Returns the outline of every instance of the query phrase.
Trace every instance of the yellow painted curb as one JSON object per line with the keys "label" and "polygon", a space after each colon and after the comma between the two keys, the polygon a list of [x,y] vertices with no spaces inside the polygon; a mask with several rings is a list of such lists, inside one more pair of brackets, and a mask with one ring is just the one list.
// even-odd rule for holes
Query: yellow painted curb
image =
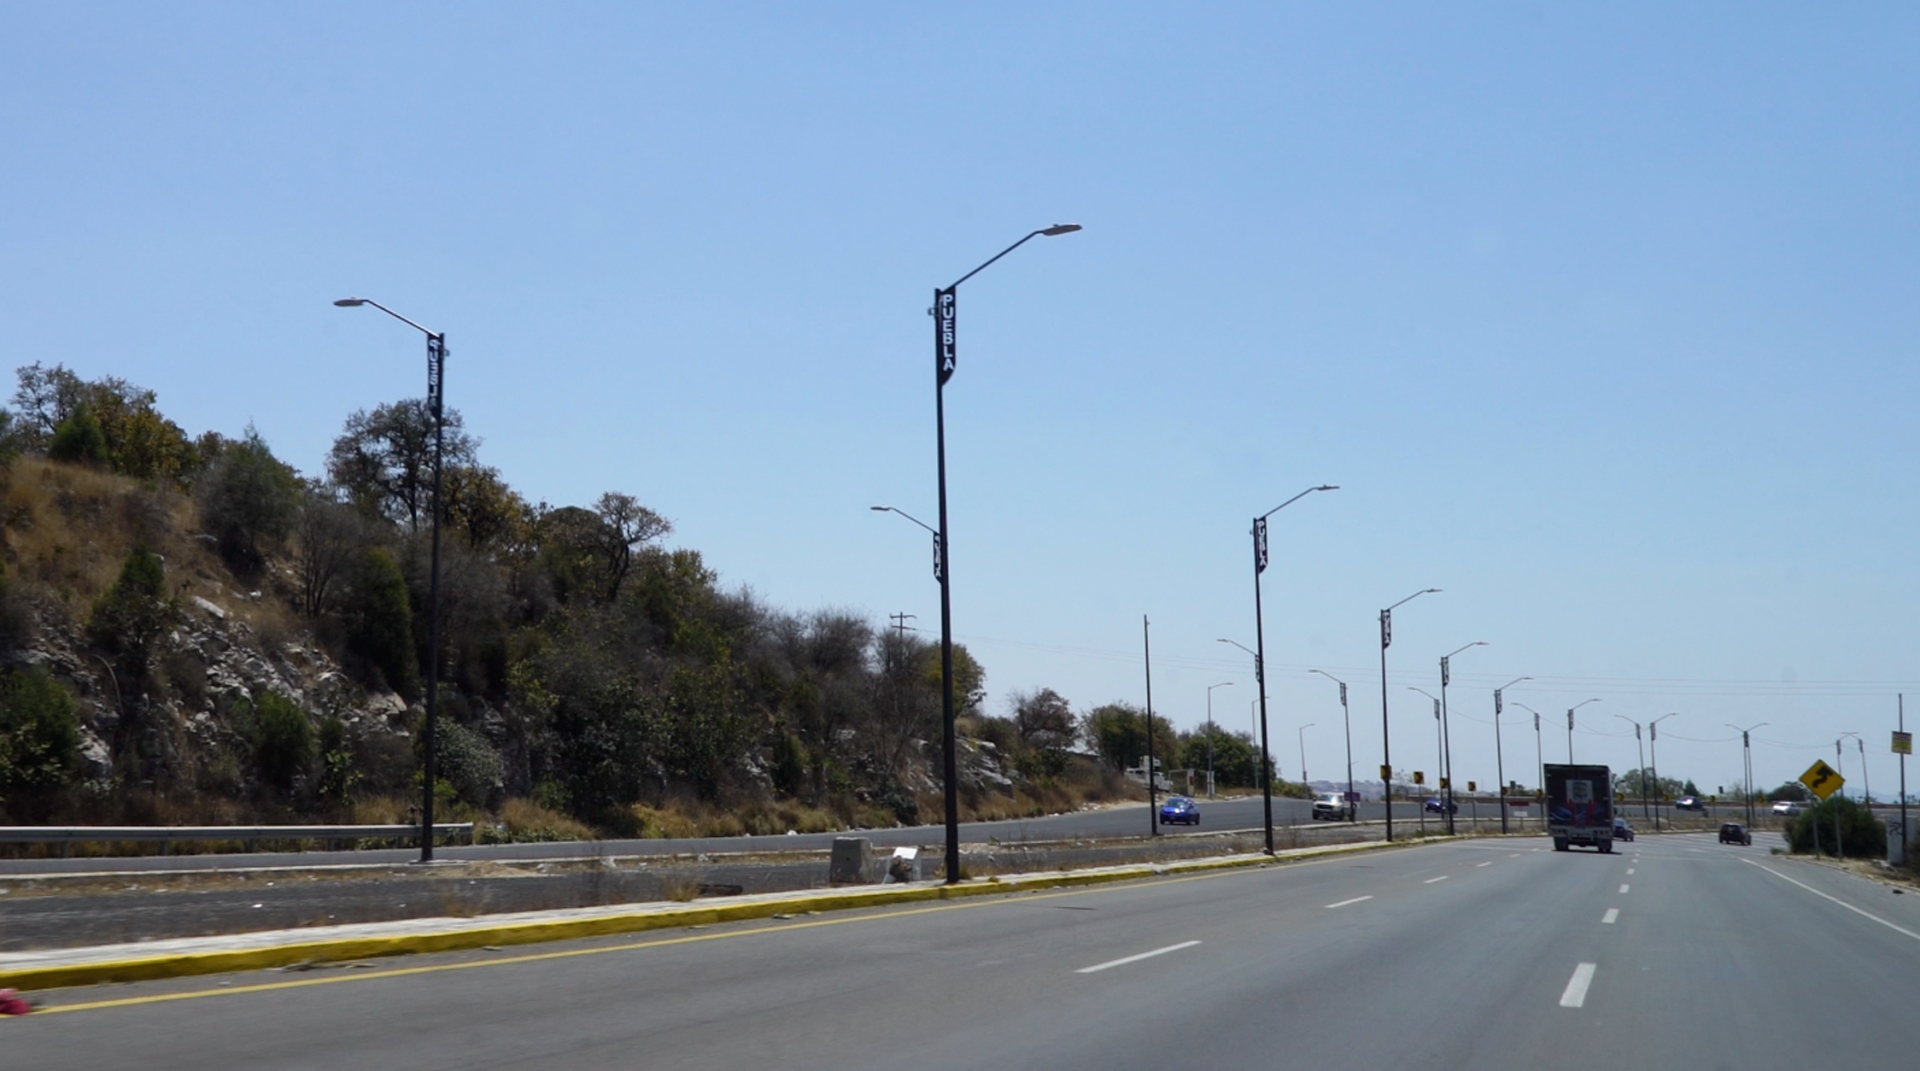
{"label": "yellow painted curb", "polygon": [[990,877],[953,885],[923,885],[839,890],[788,899],[698,906],[584,918],[521,922],[447,932],[297,941],[265,948],[182,953],[92,963],[30,967],[0,972],[0,988],[34,990],[256,970],[304,964],[559,941],[766,918],[779,914],[846,910],[1024,891],[1033,888],[1088,886],[1182,873],[1250,867],[1344,853],[1413,846],[1442,838],[1424,840],[1336,845],[1271,858],[1263,854],[1161,864],[1142,864],[1085,871]]}

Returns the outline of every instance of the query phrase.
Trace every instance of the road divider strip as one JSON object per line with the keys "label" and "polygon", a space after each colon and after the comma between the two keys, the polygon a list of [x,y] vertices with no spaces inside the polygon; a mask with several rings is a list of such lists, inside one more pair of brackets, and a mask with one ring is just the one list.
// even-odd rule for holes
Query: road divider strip
{"label": "road divider strip", "polygon": [[[0,988],[39,990],[106,983],[133,982],[424,953],[439,953],[569,940],[825,912],[1092,885],[1264,866],[1367,851],[1420,846],[1450,839],[1436,836],[1417,840],[1343,844],[1284,850],[1272,857],[1256,854],[991,877],[947,885],[932,882],[767,894],[724,902],[621,905],[611,908],[518,913],[504,918],[423,919],[168,941],[172,948],[132,946],[0,954]],[[217,947],[222,940],[238,947]]]}
{"label": "road divider strip", "polygon": [[1559,1001],[1560,1007],[1575,1008],[1583,1007],[1587,994],[1597,967],[1596,963],[1581,963],[1576,968]]}
{"label": "road divider strip", "polygon": [[1078,969],[1076,973],[1089,974],[1137,962],[1195,946],[1202,942],[1198,940],[1191,940],[1162,948],[1129,956],[1088,967]]}

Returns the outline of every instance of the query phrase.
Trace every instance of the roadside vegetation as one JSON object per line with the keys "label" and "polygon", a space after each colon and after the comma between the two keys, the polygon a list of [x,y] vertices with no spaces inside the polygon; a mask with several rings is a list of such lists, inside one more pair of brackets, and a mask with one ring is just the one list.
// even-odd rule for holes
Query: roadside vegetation
{"label": "roadside vegetation", "polygon": [[[671,545],[672,523],[627,492],[610,489],[586,505],[554,505],[525,496],[488,465],[457,411],[447,412],[440,661],[426,652],[433,421],[423,401],[409,398],[348,414],[320,473],[302,473],[278,458],[260,430],[192,436],[161,413],[152,390],[36,364],[21,368],[0,436],[0,823],[220,824],[295,821],[407,822],[417,818],[424,673],[439,672],[436,816],[482,823],[483,837],[513,839],[797,832],[938,820],[941,670],[936,644],[839,609],[788,611],[726,586],[695,549]],[[1145,715],[1124,703],[1077,711],[1050,689],[1012,697],[1000,713],[986,710],[985,667],[957,646],[954,684],[961,710],[963,811],[971,819],[1031,816],[1146,794],[1123,774],[1144,752]],[[1156,751],[1165,769],[1205,768],[1208,743],[1220,786],[1255,785],[1254,748],[1244,733],[1177,734],[1156,718]]]}

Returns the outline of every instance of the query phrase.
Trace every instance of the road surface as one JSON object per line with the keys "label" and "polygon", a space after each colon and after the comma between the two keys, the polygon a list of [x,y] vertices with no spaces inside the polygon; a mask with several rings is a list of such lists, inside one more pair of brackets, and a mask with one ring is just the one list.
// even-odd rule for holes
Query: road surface
{"label": "road surface", "polygon": [[49,993],[41,1013],[0,1022],[0,1046],[9,1066],[197,1071],[203,1068],[965,1068],[1368,1067],[1496,1070],[1551,1067],[1824,1068],[1911,1066],[1914,1043],[1906,1024],[1920,970],[1920,899],[1822,867],[1689,835],[1644,838],[1618,854],[1554,853],[1541,838],[1455,842],[1280,867],[511,950],[418,957],[364,967],[181,980]]}

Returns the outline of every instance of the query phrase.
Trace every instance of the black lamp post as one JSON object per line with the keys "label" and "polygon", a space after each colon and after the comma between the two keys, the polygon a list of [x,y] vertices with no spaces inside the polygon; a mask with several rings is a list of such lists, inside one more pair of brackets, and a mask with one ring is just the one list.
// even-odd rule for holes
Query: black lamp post
{"label": "black lamp post", "polygon": [[1381,647],[1382,714],[1383,732],[1382,777],[1387,786],[1386,796],[1387,800],[1385,837],[1389,844],[1392,840],[1392,821],[1390,735],[1387,666],[1387,650],[1391,642],[1391,611],[1422,595],[1429,593],[1439,593],[1441,588],[1422,589],[1379,612]]}
{"label": "black lamp post", "polygon": [[1499,781],[1499,792],[1498,796],[1503,834],[1509,833],[1508,804],[1505,798],[1507,786],[1504,777],[1503,752],[1500,728],[1500,719],[1502,711],[1502,693],[1516,684],[1533,678],[1524,676],[1507,683],[1500,688],[1494,690],[1494,724],[1496,732],[1496,752],[1497,774]]}
{"label": "black lamp post", "polygon": [[946,881],[950,884],[960,881],[960,858],[957,807],[957,767],[950,600],[950,552],[944,434],[944,387],[957,368],[957,287],[1034,237],[1067,234],[1081,229],[1079,224],[1058,224],[1031,232],[949,285],[935,291],[932,313],[936,322],[936,425],[938,504],[938,538],[941,560],[942,689],[943,719],[943,764],[946,837]]}
{"label": "black lamp post", "polygon": [[1442,788],[1445,800],[1445,810],[1444,817],[1448,835],[1455,834],[1454,815],[1456,808],[1453,793],[1450,754],[1450,735],[1446,697],[1450,676],[1449,662],[1451,658],[1470,648],[1489,645],[1484,641],[1475,641],[1440,658],[1441,684],[1442,759],[1444,771]]}
{"label": "black lamp post", "polygon": [[1357,822],[1357,811],[1358,807],[1354,784],[1351,739],[1351,725],[1348,704],[1348,686],[1345,682],[1320,669],[1313,669],[1309,671],[1325,677],[1339,685],[1339,698],[1342,706],[1346,748],[1347,796],[1347,808],[1351,822]]}
{"label": "black lamp post", "polygon": [[1574,764],[1573,733],[1575,725],[1575,711],[1582,706],[1600,701],[1597,697],[1580,702],[1569,708],[1566,713],[1567,723],[1568,753],[1568,765]]}
{"label": "black lamp post", "polygon": [[1643,819],[1650,818],[1649,801],[1649,789],[1647,784],[1648,772],[1642,740],[1642,724],[1622,714],[1615,714],[1616,719],[1629,721],[1635,730],[1636,743],[1640,764],[1638,778],[1643,800]]}
{"label": "black lamp post", "polygon": [[1754,820],[1752,811],[1753,805],[1753,794],[1750,737],[1751,732],[1771,723],[1763,722],[1744,728],[1729,723],[1724,723],[1729,727],[1741,733],[1743,748],[1744,807],[1747,827],[1751,830]]}
{"label": "black lamp post", "polygon": [[[1269,758],[1267,704],[1264,683],[1264,645],[1260,578],[1268,564],[1267,518],[1309,494],[1316,492],[1338,490],[1337,485],[1321,485],[1308,488],[1263,514],[1256,516],[1252,523],[1254,562],[1256,621],[1256,671],[1260,710],[1260,733],[1263,760]],[[1261,772],[1266,832],[1266,854],[1274,855],[1271,773],[1267,768],[1269,764],[1263,761]]]}
{"label": "black lamp post", "polygon": [[[1655,792],[1660,794],[1661,788],[1657,771],[1657,725],[1659,721],[1669,717],[1678,716],[1678,712],[1672,712],[1650,720],[1648,724],[1648,746],[1654,780]],[[1660,831],[1661,812],[1660,805],[1663,799],[1657,794],[1654,803],[1654,823],[1656,832]]]}
{"label": "black lamp post", "polygon": [[1515,705],[1533,715],[1533,724],[1536,737],[1537,782],[1536,797],[1541,803],[1540,810],[1541,827],[1544,831],[1547,827],[1544,786],[1544,767],[1541,714],[1529,706],[1516,702]]}
{"label": "black lamp post", "polygon": [[443,413],[444,364],[447,351],[445,334],[432,331],[371,299],[352,297],[334,301],[339,308],[369,305],[422,332],[427,339],[428,405],[434,424],[432,519],[427,671],[423,741],[425,753],[420,862],[427,863],[433,859],[435,760],[435,730],[437,715],[437,681],[440,674],[439,605],[442,497]]}

